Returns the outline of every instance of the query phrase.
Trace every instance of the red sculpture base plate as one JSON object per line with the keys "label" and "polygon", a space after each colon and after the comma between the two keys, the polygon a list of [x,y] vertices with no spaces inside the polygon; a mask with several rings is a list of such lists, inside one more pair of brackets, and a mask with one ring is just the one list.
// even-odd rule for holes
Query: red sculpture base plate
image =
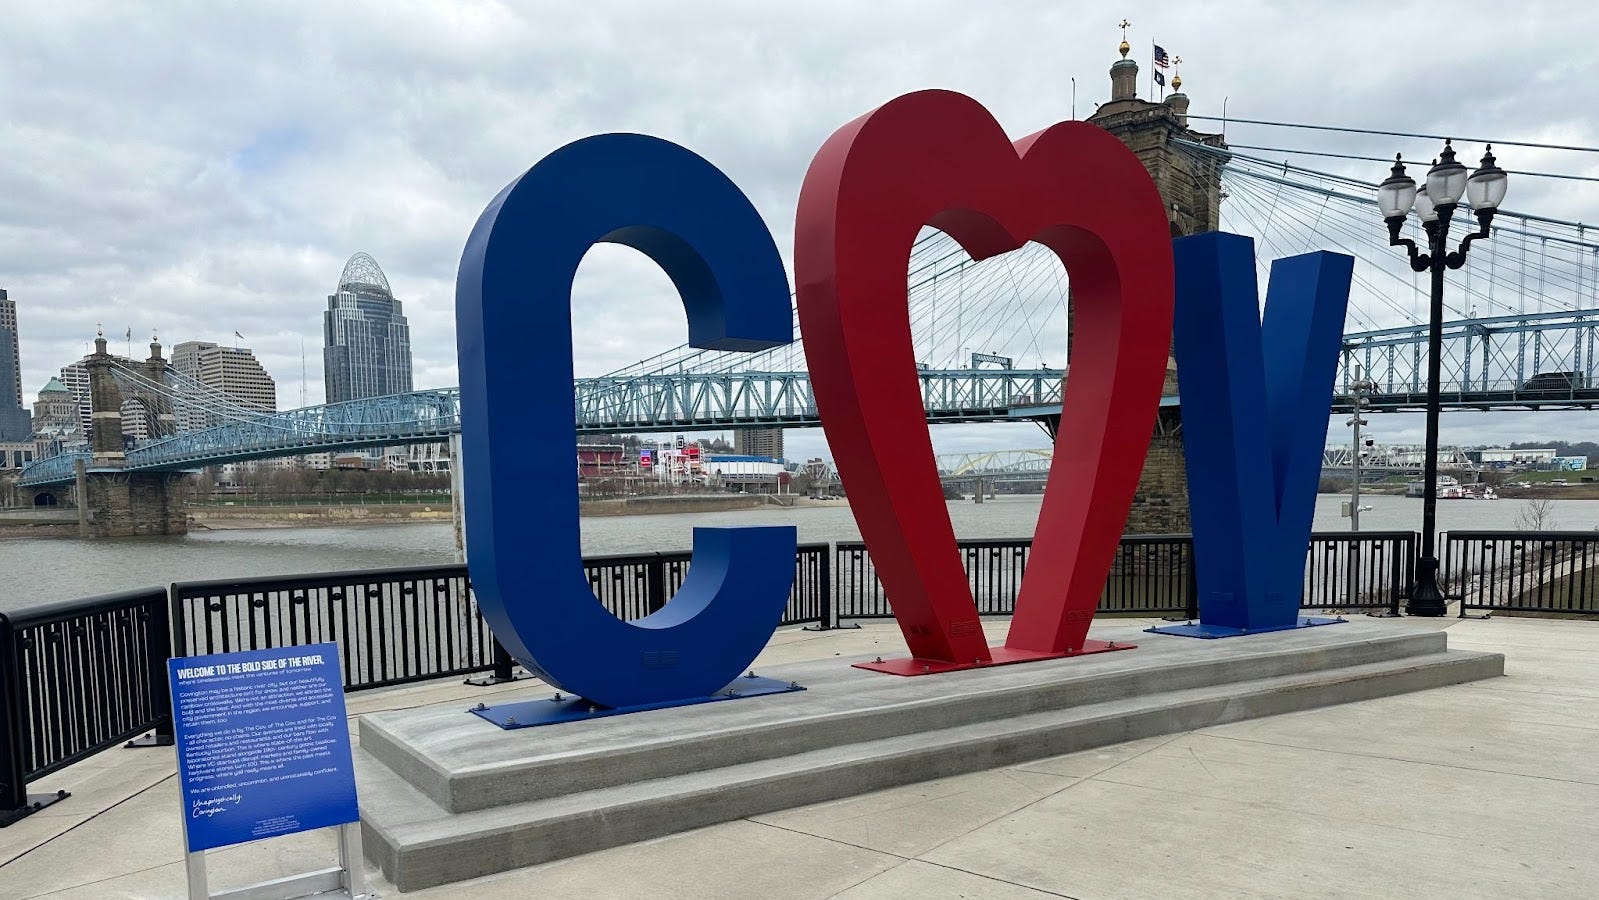
{"label": "red sculpture base plate", "polygon": [[913,658],[882,660],[852,664],[856,668],[902,676],[917,676],[983,668],[1020,663],[1134,649],[1136,644],[1088,640],[1082,648],[1073,651],[1057,653],[1016,649],[1001,645],[990,647],[991,660],[957,663],[948,661]]}

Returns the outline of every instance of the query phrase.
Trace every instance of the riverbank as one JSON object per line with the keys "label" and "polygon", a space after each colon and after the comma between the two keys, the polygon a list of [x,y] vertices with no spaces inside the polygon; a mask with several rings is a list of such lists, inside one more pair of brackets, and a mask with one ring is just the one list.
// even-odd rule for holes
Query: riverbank
{"label": "riverbank", "polygon": [[[270,504],[190,506],[188,516],[192,532],[286,529],[375,525],[449,523],[454,515],[449,504],[428,503],[406,504],[369,504],[274,505]],[[848,508],[847,500],[819,500],[791,495],[716,494],[634,497],[580,502],[580,515],[587,518],[731,512],[770,509]],[[76,509],[41,510],[0,510],[0,538],[78,537]]]}
{"label": "riverbank", "polygon": [[207,506],[191,507],[188,511],[191,529],[214,530],[310,527],[326,525],[393,524],[411,522],[450,522],[453,516],[449,504],[373,504],[365,505],[270,506],[266,505],[234,506]]}
{"label": "riverbank", "polygon": [[[1522,499],[1543,498],[1557,500],[1599,500],[1599,483],[1585,483],[1558,485],[1537,483],[1526,487],[1518,487],[1507,484],[1495,486],[1494,490],[1501,499]],[[1362,496],[1380,495],[1393,496],[1406,496],[1407,485],[1377,484],[1361,486]],[[1349,494],[1349,489],[1347,482],[1335,487],[1324,487],[1319,493],[1330,495]]]}
{"label": "riverbank", "polygon": [[[453,514],[448,504],[393,504],[331,505],[253,505],[193,507],[189,512],[191,527],[197,530],[233,530],[383,524],[450,522]],[[584,517],[603,517],[728,512],[745,510],[848,507],[846,500],[818,500],[790,495],[728,494],[647,496],[580,501],[580,515]]]}
{"label": "riverbank", "polygon": [[741,494],[709,494],[705,495],[665,495],[632,497],[603,500],[588,500],[580,502],[580,515],[587,517],[596,516],[647,515],[735,511],[774,508],[792,509],[809,508],[849,507],[846,500],[819,500],[793,495]]}

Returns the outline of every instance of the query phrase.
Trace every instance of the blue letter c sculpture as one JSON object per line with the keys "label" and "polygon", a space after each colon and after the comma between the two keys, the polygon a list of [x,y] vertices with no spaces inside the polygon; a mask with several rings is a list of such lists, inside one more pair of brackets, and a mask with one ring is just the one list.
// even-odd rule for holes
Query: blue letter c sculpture
{"label": "blue letter c sculpture", "polygon": [[520,663],[552,685],[604,706],[617,707],[706,697],[732,682],[760,651],[783,615],[794,576],[796,535],[794,527],[697,528],[690,574],[668,604],[642,619],[624,623],[599,604],[583,571],[575,480],[576,439],[570,290],[580,261],[594,243],[621,243],[645,253],[672,278],[686,309],[692,346],[747,352],[789,343],[793,338],[787,277],[771,234],[746,196],[714,165],[676,144],[642,135],[608,134],[580,140],[551,153],[501,192],[480,216],[464,251],[456,287],[468,568],[480,609],[502,644]]}

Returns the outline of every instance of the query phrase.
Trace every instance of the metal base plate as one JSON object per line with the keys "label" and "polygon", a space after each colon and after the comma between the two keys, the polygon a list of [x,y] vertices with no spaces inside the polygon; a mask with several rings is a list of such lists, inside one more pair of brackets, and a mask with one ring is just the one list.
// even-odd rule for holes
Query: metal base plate
{"label": "metal base plate", "polygon": [[0,810],[0,827],[6,827],[35,812],[71,796],[70,791],[60,790],[53,794],[27,794],[27,805],[19,809],[7,810]]}
{"label": "metal base plate", "polygon": [[124,743],[124,749],[172,746],[175,738],[171,735],[164,735],[154,732],[142,736]]}
{"label": "metal base plate", "polygon": [[1065,658],[1098,653],[1135,649],[1134,644],[1088,640],[1083,648],[1065,653],[1052,653],[1014,649],[1002,645],[990,647],[991,660],[964,663],[914,658],[884,660],[880,658],[872,662],[852,664],[856,668],[903,676],[915,676],[984,668],[1043,660]]}
{"label": "metal base plate", "polygon": [[464,679],[463,684],[479,687],[510,683],[517,681],[531,679],[532,675],[518,668],[510,678],[502,678],[489,674]]}
{"label": "metal base plate", "polygon": [[616,708],[600,706],[582,698],[557,694],[547,699],[523,701],[489,706],[481,704],[469,711],[506,730],[594,719],[660,709],[672,708],[791,692],[804,691],[804,687],[795,682],[788,682],[757,676],[752,673],[737,680],[711,696]]}
{"label": "metal base plate", "polygon": [[1144,630],[1150,633],[1205,639],[1215,639],[1253,635],[1344,623],[1345,619],[1340,616],[1335,618],[1315,617],[1299,617],[1294,623],[1277,626],[1257,628],[1239,628],[1191,622],[1185,624],[1151,627]]}

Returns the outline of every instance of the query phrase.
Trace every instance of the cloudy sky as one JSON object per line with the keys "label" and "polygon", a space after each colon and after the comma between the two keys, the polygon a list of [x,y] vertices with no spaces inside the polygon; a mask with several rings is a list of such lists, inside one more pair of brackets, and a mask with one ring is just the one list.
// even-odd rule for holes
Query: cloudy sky
{"label": "cloudy sky", "polygon": [[[166,344],[193,338],[229,343],[239,331],[276,378],[283,407],[322,400],[320,313],[348,255],[366,250],[381,263],[412,321],[417,387],[455,385],[452,281],[467,230],[498,189],[553,148],[591,133],[624,130],[654,134],[686,145],[722,167],[751,197],[787,254],[798,187],[812,153],[837,126],[888,98],[923,87],[949,87],[977,97],[1018,137],[1071,116],[1074,77],[1079,118],[1105,97],[1123,16],[1138,60],[1153,39],[1180,56],[1194,112],[1250,117],[1599,146],[1593,42],[1599,15],[1588,3],[1451,3],[1442,29],[1439,11],[1380,3],[1279,3],[857,2],[265,3],[248,10],[179,2],[148,6],[2,0],[0,13],[0,281],[19,307],[26,393],[84,352],[99,321],[118,344],[131,327],[136,348],[157,328]],[[576,290],[580,374],[598,374],[682,342],[683,314],[665,279],[630,251],[600,247],[585,261]],[[1599,420],[1588,414],[1448,414],[1445,441],[1595,437]],[[1506,206],[1571,220],[1599,220],[1599,185],[1522,180]],[[1231,128],[1232,140],[1304,146],[1310,141],[1358,154],[1431,156],[1436,147],[1392,138],[1271,134]],[[1037,446],[1042,437],[1029,426],[945,426],[936,433],[941,450]],[[1523,150],[1513,167],[1599,175],[1599,155]],[[1384,417],[1375,424],[1388,441],[1420,440],[1418,417]],[[790,432],[790,457],[820,451],[819,432]],[[1381,166],[1329,163],[1325,167],[1376,180]]]}

